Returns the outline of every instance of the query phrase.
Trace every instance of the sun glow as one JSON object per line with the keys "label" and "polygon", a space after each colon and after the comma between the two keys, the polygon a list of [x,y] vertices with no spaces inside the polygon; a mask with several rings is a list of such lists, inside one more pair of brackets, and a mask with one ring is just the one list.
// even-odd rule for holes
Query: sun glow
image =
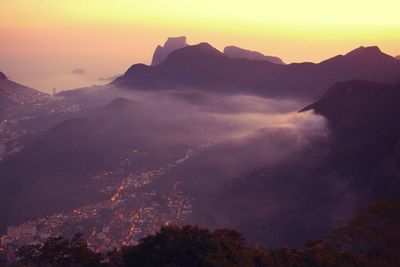
{"label": "sun glow", "polygon": [[[394,55],[400,54],[400,17],[398,13],[400,2],[395,0],[370,1],[352,0],[323,1],[313,0],[297,1],[293,0],[271,1],[209,1],[162,0],[156,1],[122,0],[40,0],[2,0],[0,11],[0,69],[14,77],[32,81],[30,75],[34,77],[46,73],[54,81],[58,81],[59,73],[51,73],[56,69],[63,72],[78,67],[89,69],[87,72],[97,77],[119,74],[132,64],[138,62],[149,63],[155,46],[163,43],[168,36],[186,35],[190,44],[206,41],[221,50],[227,45],[235,45],[280,57],[286,62],[319,61],[335,55],[344,53],[361,45],[378,45],[384,52]],[[47,82],[30,84],[40,88],[47,86]]]}

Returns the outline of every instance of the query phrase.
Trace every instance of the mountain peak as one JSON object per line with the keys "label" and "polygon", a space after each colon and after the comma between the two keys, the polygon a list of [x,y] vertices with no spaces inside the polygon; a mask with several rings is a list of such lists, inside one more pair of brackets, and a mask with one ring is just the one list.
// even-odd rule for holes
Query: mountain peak
{"label": "mountain peak", "polygon": [[188,60],[192,58],[200,59],[204,56],[206,55],[220,57],[225,57],[225,55],[215,48],[208,43],[207,42],[203,42],[195,45],[191,45],[184,48],[178,49],[174,51],[169,55],[165,61],[165,62],[179,60],[177,61]]}
{"label": "mountain peak", "polygon": [[196,49],[205,52],[207,52],[215,54],[222,55],[222,53],[211,45],[209,43],[205,42],[202,42],[196,45],[191,46],[192,49]]}
{"label": "mountain peak", "polygon": [[177,47],[181,46],[179,47],[187,46],[186,40],[186,36],[180,36],[178,37],[168,37],[167,41],[165,42],[164,47],[173,47],[173,48]]}
{"label": "mountain peak", "polygon": [[0,73],[0,80],[7,80],[7,76],[1,72]]}
{"label": "mountain peak", "polygon": [[383,53],[378,46],[371,46],[367,47],[361,46],[353,50],[346,54],[346,56],[358,57],[359,56],[369,56],[382,55]]}
{"label": "mountain peak", "polygon": [[247,50],[239,47],[233,46],[226,46],[224,49],[223,53],[229,57],[234,58],[245,59],[254,60],[258,60],[271,62],[277,64],[284,64],[284,62],[278,57],[271,56],[267,56],[259,52],[255,51]]}
{"label": "mountain peak", "polygon": [[157,65],[165,60],[170,53],[178,49],[188,46],[186,42],[186,37],[184,36],[180,36],[178,37],[168,37],[168,38],[163,46],[158,45],[155,50],[152,60],[151,66]]}
{"label": "mountain peak", "polygon": [[[345,65],[341,67],[349,67],[349,66],[353,67],[362,68],[369,65],[390,64],[397,63],[393,57],[386,54],[382,52],[378,46],[372,46],[364,47],[366,46],[361,46],[349,52],[344,55],[339,55],[329,59],[321,62],[322,64],[326,64],[330,65],[340,63]],[[366,64],[364,67],[364,63]]]}

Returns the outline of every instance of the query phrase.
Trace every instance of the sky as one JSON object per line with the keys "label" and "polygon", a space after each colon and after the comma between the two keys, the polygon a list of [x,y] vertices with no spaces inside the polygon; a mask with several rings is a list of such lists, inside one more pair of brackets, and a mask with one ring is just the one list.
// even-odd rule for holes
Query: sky
{"label": "sky", "polygon": [[377,45],[386,53],[392,55],[400,55],[400,1],[396,0],[371,1],[367,0],[337,0],[333,1],[311,0],[272,0],[256,1],[208,0],[194,1],[185,0],[44,0],[0,0],[0,70],[15,81],[48,92],[55,88],[63,90],[103,83],[97,79],[101,77],[107,78],[124,73],[127,68],[136,63],[150,64],[153,51],[158,44],[163,44],[168,36],[187,36],[188,44],[194,44],[205,41],[220,50],[230,44],[282,58],[286,63],[307,61],[318,62],[338,54],[343,54],[362,45]]}

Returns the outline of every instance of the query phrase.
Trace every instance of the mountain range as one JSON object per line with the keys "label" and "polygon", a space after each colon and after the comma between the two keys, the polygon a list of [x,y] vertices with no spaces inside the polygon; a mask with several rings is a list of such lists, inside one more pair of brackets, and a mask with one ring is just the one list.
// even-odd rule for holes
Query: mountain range
{"label": "mountain range", "polygon": [[400,61],[384,53],[377,47],[360,47],[344,55],[339,55],[316,64],[312,63],[295,63],[286,65],[276,64],[266,61],[232,58],[222,53],[207,43],[199,43],[201,44],[184,47],[171,52],[163,62],[155,66],[147,66],[143,64],[136,64],[132,66],[120,77],[114,80],[112,84],[119,87],[130,88],[163,89],[190,88],[200,90],[210,90],[214,92],[235,93],[243,92],[266,97],[285,98],[300,98],[315,100],[322,96],[326,90],[336,82],[357,79],[394,84],[399,81],[400,73]]}
{"label": "mountain range", "polygon": [[[188,46],[185,35],[178,37],[169,37],[163,46],[158,45],[156,48],[152,59],[151,66],[157,65],[164,61],[168,56],[168,55],[174,51]],[[285,64],[280,58],[271,56],[267,56],[259,52],[255,51],[248,50],[234,46],[226,46],[222,52],[227,56],[233,58],[246,59],[253,60],[266,61],[278,64]]]}
{"label": "mountain range", "polygon": [[267,56],[259,52],[244,49],[234,46],[228,46],[224,48],[223,53],[229,57],[233,58],[244,59],[255,60],[266,61],[271,62],[277,64],[284,64],[284,62],[278,57],[271,56]]}

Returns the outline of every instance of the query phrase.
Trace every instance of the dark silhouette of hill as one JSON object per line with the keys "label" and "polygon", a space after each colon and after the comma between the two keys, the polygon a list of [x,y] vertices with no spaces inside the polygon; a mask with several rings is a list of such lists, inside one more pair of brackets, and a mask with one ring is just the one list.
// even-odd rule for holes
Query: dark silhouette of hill
{"label": "dark silhouette of hill", "polygon": [[3,177],[0,181],[1,202],[0,211],[8,215],[1,218],[0,225],[2,232],[5,226],[21,223],[23,221],[50,213],[68,209],[106,197],[99,192],[96,185],[90,178],[98,171],[117,165],[122,149],[120,144],[127,145],[120,139],[113,139],[122,136],[115,133],[107,120],[84,118],[79,118],[65,121],[42,133],[26,145],[25,149],[13,157],[8,158],[0,163],[0,171]]}
{"label": "dark silhouette of hill", "polygon": [[153,55],[151,66],[157,65],[165,60],[169,54],[173,51],[187,46],[188,45],[186,42],[186,37],[184,36],[180,36],[182,37],[169,37],[163,46],[158,45],[155,50],[154,54]]}
{"label": "dark silhouette of hill", "polygon": [[361,79],[379,82],[394,83],[398,81],[400,74],[400,62],[394,58],[381,52],[378,47],[360,47],[344,55],[337,56],[317,64],[311,63],[297,63],[286,65],[279,65],[264,61],[230,58],[205,42],[173,51],[165,61],[156,66],[148,66],[141,64],[131,66],[124,75],[114,80],[112,84],[122,87],[132,88],[136,87],[154,89],[182,88],[189,87],[201,90],[211,90],[217,92],[225,92],[232,93],[236,92],[253,94],[272,97],[298,97],[310,99],[316,99],[322,96],[325,91],[336,82],[355,79]]}
{"label": "dark silhouette of hill", "polygon": [[398,56],[394,57],[399,60],[400,60],[400,55]]}
{"label": "dark silhouette of hill", "polygon": [[[40,132],[26,140],[25,148],[17,154],[0,162],[0,213],[4,215],[0,219],[0,232],[4,231],[6,226],[18,224],[24,221],[53,213],[67,210],[100,200],[108,199],[111,195],[99,192],[102,187],[121,183],[120,179],[115,176],[107,180],[98,181],[92,178],[99,172],[117,168],[124,155],[135,149],[141,152],[129,156],[136,163],[133,170],[153,169],[173,159],[186,148],[179,141],[169,142],[162,140],[157,140],[159,133],[159,125],[144,117],[140,109],[136,107],[134,102],[123,98],[116,98],[105,106],[98,109],[85,117],[79,117],[68,119],[58,123],[48,130]],[[169,129],[163,128],[164,135],[177,130],[172,127]]]}
{"label": "dark silhouette of hill", "polygon": [[8,79],[6,75],[0,72],[0,115],[9,112],[14,109],[18,107],[29,108],[33,101],[46,94],[34,89],[25,86],[12,81]]}
{"label": "dark silhouette of hill", "polygon": [[20,84],[10,80],[7,77],[4,73],[0,72],[0,89],[1,97],[8,97],[8,98],[12,97],[13,92],[14,93],[19,94],[34,94],[32,93],[37,94],[45,95],[44,93],[40,92],[37,90]]}
{"label": "dark silhouette of hill", "polygon": [[225,46],[223,53],[229,57],[233,58],[244,59],[255,60],[268,61],[277,64],[285,64],[279,57],[269,56],[267,56],[259,52],[255,51],[248,50],[234,46],[227,46],[226,48]]}
{"label": "dark silhouette of hill", "polygon": [[[396,114],[400,113],[400,106],[398,105],[400,98],[400,87],[397,85],[390,85],[358,80],[344,82],[338,82],[331,88],[326,93],[321,100],[305,108],[304,110],[312,109],[316,112],[327,117],[333,129],[348,132],[349,129],[358,131],[365,134],[365,129],[370,128],[373,132],[380,131],[382,126],[386,126],[390,129],[398,126],[394,123]],[[381,124],[379,125],[371,124],[372,122]]]}
{"label": "dark silhouette of hill", "polygon": [[8,79],[6,75],[4,73],[0,72],[0,92],[3,94],[8,94],[12,92],[21,93],[39,93],[44,94],[35,89],[22,85]]}
{"label": "dark silhouette of hill", "polygon": [[396,163],[400,161],[400,126],[397,122],[397,118],[400,114],[400,85],[389,85],[356,80],[338,83],[329,90],[320,101],[308,106],[305,110],[311,109],[327,118],[334,136],[334,148],[331,153],[332,168],[347,174],[347,176],[353,176],[354,185],[361,190],[367,190],[374,194],[389,195],[394,194],[399,188],[400,175],[399,168]]}
{"label": "dark silhouette of hill", "polygon": [[7,79],[6,75],[1,72],[0,73],[0,80],[7,80]]}

